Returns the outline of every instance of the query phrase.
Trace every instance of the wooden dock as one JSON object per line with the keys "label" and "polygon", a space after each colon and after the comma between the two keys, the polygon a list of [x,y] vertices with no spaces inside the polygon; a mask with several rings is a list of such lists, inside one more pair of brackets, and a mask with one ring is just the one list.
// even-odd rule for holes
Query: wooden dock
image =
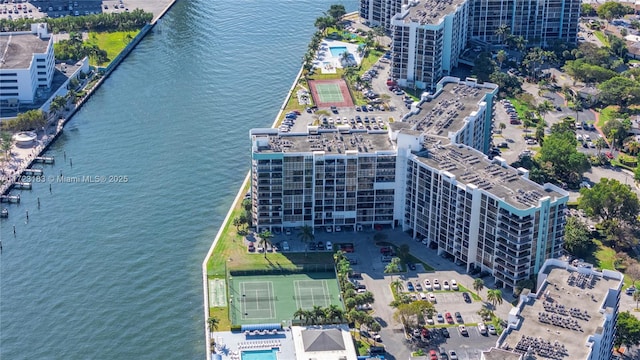
{"label": "wooden dock", "polygon": [[55,163],[55,159],[53,156],[49,157],[43,156],[38,156],[40,157],[35,157],[33,161],[35,163],[53,164]]}
{"label": "wooden dock", "polygon": [[20,203],[20,195],[0,195],[0,203]]}

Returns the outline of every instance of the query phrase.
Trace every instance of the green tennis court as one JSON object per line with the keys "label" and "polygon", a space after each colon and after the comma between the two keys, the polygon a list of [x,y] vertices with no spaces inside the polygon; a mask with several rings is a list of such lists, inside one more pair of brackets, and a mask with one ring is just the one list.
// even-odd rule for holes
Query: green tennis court
{"label": "green tennis court", "polygon": [[232,276],[229,281],[230,315],[232,323],[242,325],[264,323],[279,323],[286,320],[291,320],[295,311],[300,308],[310,310],[315,306],[328,307],[333,304],[337,305],[342,308],[337,280],[334,273],[315,273],[307,273],[278,275]]}
{"label": "green tennis court", "polygon": [[325,103],[340,103],[344,102],[344,99],[340,85],[335,83],[317,83],[316,88],[320,102]]}

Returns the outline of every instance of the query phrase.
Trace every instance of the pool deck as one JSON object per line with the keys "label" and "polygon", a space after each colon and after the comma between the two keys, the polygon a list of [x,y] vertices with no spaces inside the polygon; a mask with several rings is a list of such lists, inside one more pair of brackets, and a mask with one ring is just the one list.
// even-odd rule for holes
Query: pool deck
{"label": "pool deck", "polygon": [[340,57],[338,56],[333,56],[330,50],[331,47],[344,47],[354,58],[358,65],[363,61],[357,50],[359,45],[351,43],[336,40],[324,39],[321,44],[319,49],[313,62],[314,67],[321,69],[323,74],[332,73],[336,73],[336,68],[343,68]]}
{"label": "pool deck", "polygon": [[[246,335],[242,332],[215,332],[215,342],[218,349],[216,353],[222,355],[222,360],[236,360],[241,359],[240,353],[244,350],[261,350],[270,349],[274,347],[280,347],[277,356],[277,360],[296,360],[295,348],[292,333],[289,328],[285,328],[276,334],[260,335]],[[274,346],[271,344],[279,344],[279,346]]]}

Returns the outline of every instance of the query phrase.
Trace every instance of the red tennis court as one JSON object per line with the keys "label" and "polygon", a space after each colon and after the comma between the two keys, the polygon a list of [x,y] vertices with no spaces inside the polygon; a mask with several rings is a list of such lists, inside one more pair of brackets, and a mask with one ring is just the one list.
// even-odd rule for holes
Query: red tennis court
{"label": "red tennis court", "polygon": [[341,107],[352,107],[354,104],[346,83],[343,79],[335,79],[333,80],[310,80],[309,83],[310,90],[315,104],[319,107],[328,107],[332,106]]}

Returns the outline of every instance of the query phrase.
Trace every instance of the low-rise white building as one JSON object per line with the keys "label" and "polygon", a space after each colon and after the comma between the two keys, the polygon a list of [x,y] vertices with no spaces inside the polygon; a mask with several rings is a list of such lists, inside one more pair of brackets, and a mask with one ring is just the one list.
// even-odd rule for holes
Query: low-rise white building
{"label": "low-rise white building", "polygon": [[38,89],[48,89],[51,85],[54,73],[54,67],[55,63],[53,45],[53,37],[48,33],[46,23],[32,24],[30,32],[14,32],[0,33],[0,100],[4,105],[14,103],[33,103]]}

